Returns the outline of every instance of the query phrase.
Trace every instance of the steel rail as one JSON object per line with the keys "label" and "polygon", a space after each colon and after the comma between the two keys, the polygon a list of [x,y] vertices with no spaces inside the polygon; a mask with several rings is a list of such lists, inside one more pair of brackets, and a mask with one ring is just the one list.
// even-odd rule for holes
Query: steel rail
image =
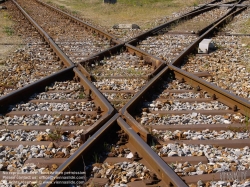
{"label": "steel rail", "polygon": [[[199,9],[195,11],[191,11],[185,14],[180,16],[180,17],[173,19],[169,21],[168,22],[156,27],[140,35],[126,41],[126,43],[133,45],[135,45],[142,40],[143,40],[149,36],[155,35],[156,33],[165,28],[171,26],[171,25],[179,22],[180,21],[190,19],[200,14],[218,7],[218,5],[215,5],[211,6],[206,6],[202,9]],[[225,15],[218,19],[208,26],[207,26],[208,28],[203,28],[207,30],[209,28],[218,22],[230,13],[226,13]],[[229,11],[231,12],[236,7],[234,4],[234,7]],[[231,3],[235,2],[237,1],[233,1]]]}
{"label": "steel rail", "polygon": [[50,46],[62,61],[65,65],[65,66],[69,67],[70,66],[74,66],[74,64],[62,51],[49,35],[33,20],[23,9],[15,0],[12,0],[12,1],[23,14],[30,22],[38,31],[42,36],[45,40]]}
{"label": "steel rail", "polygon": [[146,159],[157,174],[157,175],[162,177],[160,178],[170,186],[178,186],[176,187],[182,186],[186,186],[186,185],[174,171],[157,155],[133,130],[122,118],[118,118],[117,122],[124,130],[129,136],[130,137],[134,137],[129,141],[132,141],[134,146],[139,153],[145,158],[146,156]]}
{"label": "steel rail", "polygon": [[211,6],[213,7],[207,7],[203,9],[183,15],[182,16],[171,20],[165,23],[150,30],[144,33],[140,34],[140,35],[126,41],[126,43],[133,45],[134,45],[143,40],[149,36],[155,35],[158,32],[163,29],[172,25],[173,24],[178,23],[178,22],[183,20],[190,19],[206,11],[212,10],[213,9],[217,7],[215,6]]}
{"label": "steel rail", "polygon": [[129,53],[135,55],[133,56],[138,56],[141,60],[145,60],[145,62],[149,63],[153,67],[156,69],[148,75],[148,79],[152,78],[154,76],[164,67],[165,67],[165,62],[160,59],[133,46],[128,44],[120,44],[118,45],[103,51],[91,57],[80,62],[77,66],[82,73],[90,80],[93,80],[93,78],[91,74],[84,68],[87,66],[91,66],[91,64],[95,64],[97,62],[102,60],[107,57],[109,57],[113,55],[119,54],[124,51],[126,51]]}
{"label": "steel rail", "polygon": [[91,91],[91,95],[90,93],[91,98],[97,102],[103,109],[107,110],[106,114],[102,116],[101,124],[100,122],[95,125],[91,127],[87,130],[86,137],[88,137],[98,130],[100,127],[102,125],[108,120],[115,114],[115,110],[114,109],[111,105],[106,99],[92,83],[76,68],[74,68],[74,72],[78,75],[79,79],[77,78],[87,89],[86,91],[89,92]]}
{"label": "steel rail", "polygon": [[[155,77],[136,94],[133,99],[128,102],[121,110],[120,112],[123,117],[126,121],[136,132],[140,133],[140,136],[147,142],[151,141],[150,140],[148,131],[146,130],[140,125],[138,123],[132,115],[136,111],[136,107],[135,106],[142,102],[145,98],[146,99],[148,94],[150,95],[151,91],[149,90],[154,90],[156,83],[157,82],[162,80],[162,77],[168,76],[167,72],[173,71],[172,75],[175,74],[179,79],[183,79],[182,78],[188,82],[192,82],[193,85],[198,86],[202,89],[203,89],[207,90],[210,94],[215,96],[215,98],[219,98],[221,102],[229,106],[235,110],[233,111],[236,111],[246,115],[249,113],[250,109],[250,103],[245,99],[243,99],[220,88],[199,78],[199,77],[190,73],[184,71],[170,64],[169,66],[165,68]],[[187,52],[186,55],[188,54]]]}
{"label": "steel rail", "polygon": [[225,104],[235,109],[235,111],[239,112],[245,115],[248,115],[250,110],[250,102],[247,100],[229,92],[222,89],[204,80],[199,78],[191,73],[187,72],[176,67],[172,65],[169,65],[169,69],[174,71],[175,72],[177,77],[187,79],[189,79],[189,82],[193,82],[194,85],[199,86],[202,90],[202,88],[206,88],[206,89],[211,95],[215,95],[217,97],[215,98],[220,98],[220,101]]}
{"label": "steel rail", "polygon": [[[215,5],[210,7],[212,7],[213,8],[211,9],[207,8],[196,11],[189,14],[185,14],[185,15],[170,21],[166,23],[140,35],[128,41],[127,40],[127,44],[134,45],[138,45],[141,40],[143,40],[149,36],[153,36],[154,35],[158,32],[165,27],[171,26],[171,24],[176,23],[178,23],[178,21],[186,19],[190,19],[195,16],[200,14],[206,11],[212,10],[212,9],[218,7]],[[234,12],[236,8],[236,4],[234,4],[234,6],[224,15],[216,20],[212,23],[207,26],[196,33],[198,35],[202,35],[213,28],[218,22],[219,24],[221,20],[223,20],[229,15],[233,12]],[[199,36],[199,38],[191,44],[178,56],[174,59],[172,63],[182,56],[182,54],[187,53],[185,52],[189,53],[190,51],[190,47],[193,51],[193,48],[189,46],[197,45],[201,40]],[[239,12],[241,11],[237,11],[235,12]],[[244,6],[243,10],[245,8]]]}
{"label": "steel rail", "polygon": [[[240,1],[235,1],[223,3],[222,3],[217,6],[224,7],[230,7],[234,6],[238,7],[249,6],[247,5],[241,5],[242,1],[243,2],[247,0],[238,0]],[[209,3],[205,5],[209,6],[213,6],[213,4]],[[235,4],[230,4],[234,2],[235,2]]]}
{"label": "steel rail", "polygon": [[49,76],[43,78],[23,87],[8,94],[4,96],[0,97],[0,112],[2,112],[6,110],[8,106],[12,104],[20,101],[20,99],[26,100],[27,99],[32,95],[34,91],[43,91],[48,84],[52,81],[57,80],[62,80],[72,75],[73,66],[66,68],[55,73]]}
{"label": "steel rail", "polygon": [[182,15],[182,16],[188,14],[189,14],[196,11],[203,9],[207,7],[207,5],[216,3],[217,2],[221,0],[214,0],[214,1],[207,3],[201,6],[198,6],[198,8],[193,7],[195,8],[195,9],[189,12]]}
{"label": "steel rail", "polygon": [[80,64],[84,64],[90,62],[88,63],[92,62],[97,61],[104,58],[106,56],[111,56],[112,54],[116,54],[117,52],[117,48],[121,49],[119,50],[125,50],[123,49],[124,43],[120,43],[122,44],[119,44],[108,49],[106,49],[98,53],[91,56],[90,57],[78,62],[78,65],[77,65],[83,72],[84,70],[85,77],[86,75],[89,79],[90,78],[90,74],[82,67],[81,66]]}
{"label": "steel rail", "polygon": [[[157,75],[157,73],[165,67],[164,61],[149,54],[128,44],[121,44],[114,47],[104,51],[100,53],[92,58],[86,60],[81,62],[77,67],[90,81],[98,82],[102,79],[113,79],[113,80],[117,79],[121,80],[136,79],[148,81],[153,77]],[[127,75],[109,75],[105,76],[105,75],[98,76],[98,71],[100,74],[100,69],[106,71],[102,67],[101,61],[107,58],[108,60],[110,57],[115,58],[117,54],[118,56],[123,53],[126,53],[137,57],[138,61],[134,62],[140,66],[150,67],[150,70],[142,75],[132,75],[128,77]],[[119,97],[121,95],[124,93],[134,95],[135,91],[130,89],[128,90],[114,90],[111,88],[103,90],[100,90],[100,92],[105,93],[111,93],[117,95],[118,98],[114,100],[110,99],[109,100],[115,107],[118,111],[127,101]],[[96,70],[96,74],[92,74],[91,72]],[[143,61],[143,64],[139,64],[139,61]],[[107,70],[107,74],[110,72]],[[129,58],[128,61],[129,63]],[[112,74],[112,69],[111,72]]]}
{"label": "steel rail", "polygon": [[[73,67],[69,67],[51,75],[41,79],[18,90],[12,92],[0,98],[0,104],[1,108],[0,112],[4,113],[8,108],[9,105],[12,105],[22,100],[26,100],[35,92],[40,92],[45,91],[46,86],[50,84],[55,81],[59,81],[71,79],[73,78],[84,86],[85,90],[83,90],[87,93],[91,93],[89,95],[90,99],[94,100],[101,108],[103,110],[104,114],[99,122],[99,124],[101,120],[103,125],[110,117],[114,115],[114,109],[106,99],[96,88],[77,68]],[[93,126],[89,128],[87,136],[92,133],[96,131],[96,129],[100,126],[96,125],[98,126]]]}
{"label": "steel rail", "polygon": [[221,21],[219,20],[222,20],[233,12],[237,7],[237,5],[242,1],[237,2],[238,1],[232,1],[237,3],[233,4],[232,7],[225,15],[218,19],[217,20],[206,27],[199,31],[199,35],[201,35],[207,31],[208,30],[210,30],[208,29],[214,27],[212,26],[219,22]]}
{"label": "steel rail", "polygon": [[208,38],[215,34],[217,31],[218,33],[219,27],[220,27],[224,24],[232,17],[237,14],[246,9],[246,7],[244,7],[237,10],[228,15],[218,22],[212,27],[209,29],[198,38],[198,39],[188,46],[186,50],[182,52],[179,56],[175,58],[171,64],[178,67],[180,66],[182,61],[185,56],[193,52],[194,52],[198,51],[195,49],[198,48],[199,43],[205,38],[207,37]]}
{"label": "steel rail", "polygon": [[96,145],[105,138],[105,133],[109,132],[111,128],[113,128],[118,124],[120,127],[128,137],[128,142],[132,149],[135,149],[138,153],[138,154],[142,156],[143,163],[146,163],[147,167],[148,167],[154,171],[161,181],[161,184],[165,186],[187,186],[160,157],[144,142],[142,140],[130,127],[125,121],[120,118],[118,114],[116,114],[91,137],[64,163],[40,186],[43,187],[50,187],[55,186],[57,178],[61,177],[66,172],[70,170],[83,170],[84,167],[83,162],[83,158],[90,154],[93,150],[93,146]]}
{"label": "steel rail", "polygon": [[135,113],[137,109],[136,108],[135,106],[140,104],[145,98],[145,93],[150,92],[149,90],[153,87],[154,89],[154,86],[152,86],[156,83],[154,82],[161,81],[162,78],[161,78],[169,68],[167,67],[166,67],[161,71],[144,86],[130,101],[129,100],[120,111],[120,113],[122,117],[126,122],[126,123],[130,125],[135,132],[138,133],[141,138],[146,142],[150,142],[150,138],[149,133],[143,126],[139,125],[135,118],[133,117],[133,113]]}
{"label": "steel rail", "polygon": [[113,35],[99,29],[83,21],[78,18],[67,13],[53,6],[39,0],[36,0],[36,1],[45,6],[61,14],[62,15],[66,16],[76,23],[80,24],[78,25],[83,25],[85,28],[100,36],[102,36],[106,38],[111,42],[109,43],[114,43],[116,45],[122,43],[121,41],[120,41],[114,36]]}
{"label": "steel rail", "polygon": [[223,3],[213,4],[215,3],[220,1],[221,0],[217,0],[213,1],[209,3],[207,3],[194,10],[189,12],[185,14],[184,15],[194,12],[198,10],[201,10],[205,8],[211,6],[209,7],[214,6],[218,7],[219,5],[219,7],[225,5],[232,6],[230,5],[234,6],[233,2],[234,3],[238,3],[237,0],[230,1],[230,2]]}
{"label": "steel rail", "polygon": [[[64,126],[62,129],[58,126],[54,125],[50,126],[45,125],[37,126],[25,126],[24,124],[19,126],[11,126],[9,129],[7,125],[2,124],[1,129],[16,130],[21,130],[19,129],[30,131],[30,130],[43,131],[47,129],[56,129],[57,127],[64,131],[62,132],[69,130],[69,132],[84,129],[80,136],[80,141],[83,142],[89,137],[93,134],[114,115],[114,108],[110,104],[89,80],[81,74],[79,70],[73,66],[71,66],[56,73],[41,79],[9,94],[0,98],[0,106],[1,120],[3,117],[20,116],[30,116],[36,114],[44,115],[44,114],[53,116],[56,114],[65,114],[70,116],[74,113],[83,115],[84,114],[89,114],[93,116],[97,115],[101,115],[100,118],[95,121],[90,125],[81,127],[68,126]],[[82,86],[83,90],[86,94],[86,99],[73,99],[73,101],[60,99],[55,101],[55,103],[86,102],[90,101],[94,103],[93,111],[78,110],[72,111],[58,111],[54,110],[34,111],[13,111],[9,112],[10,106],[12,107],[19,102],[33,103],[37,104],[46,102],[47,103],[53,103],[54,100],[34,100],[30,97],[35,93],[46,92],[51,93],[48,90],[48,86],[57,81],[67,81],[69,80],[74,80],[74,82],[78,83]],[[55,140],[49,140],[45,140],[29,141],[0,141],[2,146],[8,146],[12,148],[16,148],[21,144],[25,146],[47,146],[51,145],[58,147],[65,147],[69,146],[70,141],[56,142],[51,142]],[[44,158],[32,158],[24,163],[34,163],[38,166],[51,165],[55,163],[59,165],[65,162],[66,158],[61,157],[57,157],[55,152],[55,157],[53,162],[49,162]],[[67,92],[65,91],[75,92],[75,90],[56,90],[59,92]],[[4,173],[0,172],[0,179],[4,179]],[[38,175],[38,177],[47,177],[50,175],[46,174],[47,175]],[[80,117],[80,121],[86,119]],[[34,177],[34,173],[29,175]],[[19,178],[18,181],[23,179]],[[12,182],[10,179],[10,183]]]}
{"label": "steel rail", "polygon": [[[214,31],[230,17],[246,8],[245,6],[241,9],[223,17],[218,19],[211,29],[211,25],[202,32],[206,32],[186,50],[181,55],[175,59],[173,63],[161,70],[163,67],[154,72],[155,77],[146,85],[121,109],[120,113],[124,120],[120,118],[118,114],[114,115],[115,111],[104,97],[93,85],[89,80],[90,76],[85,77],[81,72],[88,72],[78,63],[78,70],[75,66],[59,48],[53,41],[31,17],[13,0],[17,7],[19,7],[22,12],[34,25],[39,31],[39,32],[52,47],[56,52],[60,58],[69,67],[56,73],[42,79],[0,98],[0,105],[2,110],[6,109],[7,105],[17,102],[20,98],[20,96],[27,98],[31,93],[31,91],[44,89],[45,85],[56,79],[65,79],[66,75],[71,77],[74,73],[78,76],[74,78],[82,83],[87,88],[86,92],[91,92],[91,98],[99,102],[103,103],[102,108],[107,108],[108,112],[103,116],[104,120],[89,130],[87,136],[94,134],[86,143],[65,162],[60,166],[50,178],[46,180],[42,186],[54,186],[52,184],[61,173],[67,171],[69,168],[79,166],[79,163],[81,163],[82,155],[86,154],[100,138],[107,131],[116,123],[129,135],[130,139],[136,149],[138,149],[139,154],[143,156],[151,166],[160,178],[169,186],[187,186],[161,158],[136,135],[136,131],[144,141],[149,142],[150,136],[147,130],[136,124],[137,122],[131,114],[136,110],[136,104],[146,99],[148,93],[150,89],[154,89],[157,81],[161,81],[163,77],[174,72],[175,76],[186,81],[198,86],[202,89],[206,89],[211,94],[218,98],[224,103],[228,105],[236,111],[245,114],[250,110],[250,104],[244,99],[242,99],[202,80],[196,76],[186,72],[176,67],[176,63],[180,63],[184,56],[194,50],[194,49],[203,38],[209,35]],[[134,53],[142,58],[147,58],[157,64],[161,64],[161,61],[154,57],[137,49],[129,44],[140,40],[146,33],[145,33],[124,44],[120,44],[115,40],[110,40],[117,42],[118,46],[124,49],[127,47],[128,51]],[[106,55],[110,55],[117,52],[115,47],[114,47],[94,55],[88,59],[83,61],[91,63],[102,58]],[[151,34],[164,28],[160,26],[146,32]],[[195,14],[202,10],[200,10],[191,14]],[[102,33],[105,37],[109,37],[104,34],[106,33]],[[171,23],[168,23],[163,25],[165,26]],[[132,129],[127,125],[129,124],[132,128]],[[100,32],[96,30],[93,32]],[[106,121],[107,123],[103,125]]]}

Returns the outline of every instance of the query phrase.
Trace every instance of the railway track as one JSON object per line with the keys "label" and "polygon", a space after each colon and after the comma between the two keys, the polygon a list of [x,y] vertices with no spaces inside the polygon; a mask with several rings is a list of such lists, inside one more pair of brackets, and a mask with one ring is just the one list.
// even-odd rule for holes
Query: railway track
{"label": "railway track", "polygon": [[[204,77],[205,80],[214,84],[224,89],[241,97],[249,100],[249,85],[248,81],[249,73],[248,69],[249,55],[249,47],[248,47],[250,39],[248,33],[240,33],[237,30],[237,34],[230,28],[235,22],[234,20],[231,25],[226,26],[223,30],[229,33],[223,33],[212,36],[211,38],[216,46],[217,50],[206,55],[205,56],[197,54],[190,56],[181,66],[182,69],[189,72],[208,72],[212,75],[208,77]],[[246,21],[249,10],[247,9],[234,18],[236,19],[240,19],[237,17],[241,17],[241,25],[238,24],[238,28],[242,28],[244,24],[244,20]]]}
{"label": "railway track", "polygon": [[102,32],[94,27],[89,25],[85,23],[79,19],[56,8],[50,5],[40,1],[33,0],[27,1],[21,1],[17,1],[24,9],[48,34],[63,51],[69,58],[72,62],[76,63],[92,55],[119,43],[113,36],[103,31]]}
{"label": "railway track", "polygon": [[[21,86],[16,91],[4,92],[0,99],[0,109],[1,185],[46,186],[151,186],[214,186],[218,185],[231,186],[248,186],[249,154],[249,102],[245,99],[230,93],[209,82],[215,75],[207,70],[194,70],[187,61],[200,57],[210,59],[211,55],[197,55],[195,50],[202,39],[213,36],[215,41],[222,36],[228,39],[230,48],[234,44],[228,36],[229,25],[223,31],[226,35],[216,35],[223,25],[234,17],[247,18],[246,2],[238,2],[224,1],[214,5],[205,5],[168,22],[125,42],[120,42],[106,32],[99,30],[64,12],[40,1],[23,1],[12,2],[23,13],[13,17],[20,20],[28,19],[33,26],[19,27],[19,32],[27,33],[26,28],[33,31],[26,41],[35,42],[37,46],[41,40],[47,49],[61,66],[60,70]],[[188,24],[202,16],[204,20],[211,13],[216,14],[213,21],[196,28],[195,32],[186,32],[183,23]],[[162,53],[160,46],[155,53],[147,49],[149,43],[150,48],[156,45],[170,47],[167,52]],[[225,45],[215,51],[212,55],[223,55],[231,52],[223,52],[229,45]],[[46,16],[53,15],[51,22],[42,22],[38,15]],[[86,52],[90,47],[82,48],[90,37],[88,45],[97,47],[95,51]],[[63,35],[69,31],[77,31],[67,39]],[[72,53],[84,49],[84,57]],[[65,29],[65,23],[73,26]],[[242,76],[248,76],[242,69]],[[48,65],[55,66],[54,61]],[[10,4],[11,10],[16,8]],[[42,11],[34,11],[39,7]],[[87,35],[79,37],[83,32]],[[227,9],[219,8],[226,5]],[[22,71],[30,70],[25,67]],[[243,53],[250,53],[246,49]],[[36,71],[41,69],[32,67]]]}
{"label": "railway track", "polygon": [[[122,109],[122,113],[127,123],[150,145],[153,150],[157,152],[182,179],[190,186],[214,186],[218,185],[233,186],[248,186],[248,164],[249,136],[249,119],[248,117],[249,105],[248,101],[227,92],[201,79],[202,78],[206,80],[214,76],[204,71],[192,71],[188,73],[178,68],[181,61],[186,62],[184,58],[189,54],[188,58],[192,59],[190,52],[198,43],[195,45],[190,45],[187,50],[189,53],[183,53],[167,68],[159,74],[152,80],[152,84],[145,87]],[[215,30],[211,29],[199,38],[198,42],[204,38],[209,36]],[[219,22],[215,28],[218,29],[230,16],[223,21]],[[199,63],[192,63],[194,67],[199,68]],[[196,57],[200,55],[195,53],[193,52]],[[201,55],[202,58],[208,55]],[[155,94],[151,94],[153,89]],[[239,9],[238,13],[243,10]]]}
{"label": "railway track", "polygon": [[[70,67],[56,74],[43,79],[20,90],[15,93],[0,98],[1,112],[1,137],[0,141],[1,147],[1,157],[5,157],[1,164],[1,171],[19,173],[30,174],[37,172],[48,174],[52,172],[78,149],[82,143],[106,122],[113,113],[113,108],[102,97],[96,89],[77,69]],[[17,94],[23,96],[17,98]],[[0,176],[6,176],[1,172]],[[37,182],[36,180],[31,182]]]}
{"label": "railway track", "polygon": [[0,80],[1,78],[0,89],[0,96],[5,95],[26,85],[58,71],[64,68],[67,64],[59,59],[57,55],[55,55],[52,49],[46,42],[42,36],[29,22],[23,15],[20,11],[18,11],[15,5],[10,2],[6,2],[5,5],[8,9],[16,24],[15,27],[16,32],[23,37],[23,42],[28,44],[23,48],[18,50],[5,62],[4,67],[1,71]]}
{"label": "railway track", "polygon": [[[212,186],[218,184],[230,185],[234,184],[226,181],[236,179],[240,173],[248,173],[248,154],[247,152],[249,144],[249,121],[247,112],[249,105],[245,103],[244,109],[237,108],[240,104],[236,101],[234,96],[225,96],[223,91],[211,85],[202,85],[205,83],[195,76],[186,73],[174,67],[170,67],[158,74],[151,85],[142,90],[138,95],[123,108],[122,112],[126,121],[151,147],[158,155],[162,157],[183,180],[190,186]],[[246,181],[236,183],[239,185],[244,183],[248,185],[250,184]],[[154,94],[149,94],[154,90]],[[249,178],[246,175],[244,179]],[[215,181],[224,181],[217,183]]]}
{"label": "railway track", "polygon": [[[85,186],[125,186],[126,184],[129,186],[163,186],[174,185],[181,186],[185,185],[182,181],[178,181],[179,177],[175,175],[173,171],[168,171],[163,167],[164,163],[161,159],[157,158],[157,155],[142,140],[117,114],[96,132],[95,137],[91,137],[77,152],[74,156],[73,162],[71,164],[70,169],[66,163],[57,169],[58,173],[54,175],[54,179],[45,181],[42,186],[54,186],[62,181],[58,178],[62,178],[71,171],[83,172],[85,177],[89,180],[85,184]],[[77,180],[77,175],[76,179],[73,183],[78,185],[81,181]],[[93,145],[100,147],[97,149],[93,149]],[[153,160],[152,157],[156,157]]]}
{"label": "railway track", "polygon": [[[148,53],[160,58],[168,63],[172,63],[175,59],[199,38],[199,36],[205,33],[211,27],[233,11],[235,10],[236,6],[234,1],[230,1],[232,7],[219,7],[224,3],[217,4],[214,2],[213,6],[203,6],[197,9],[184,14],[177,18],[175,18],[136,37],[129,41],[128,43]],[[213,14],[212,19],[210,18]]]}
{"label": "railway track", "polygon": [[128,45],[120,45],[111,49],[98,54],[97,56],[85,61],[83,61],[77,66],[83,74],[93,82],[93,83],[100,91],[112,104],[117,110],[121,109],[142,87],[164,67],[164,62],[157,58],[153,57],[142,51],[137,49],[132,46]]}
{"label": "railway track", "polygon": [[[206,5],[210,3],[213,4],[217,1],[200,1],[200,3],[206,3],[206,4],[202,6],[192,7],[186,7],[179,11],[167,16],[163,18],[161,18],[152,23],[149,23],[152,28],[154,28],[156,27],[164,24],[171,20],[178,18],[184,15],[201,9]],[[143,29],[110,29],[106,31],[114,35],[120,40],[124,42],[125,42],[137,37],[138,35],[142,35],[143,33],[148,32],[149,29],[141,30]]]}

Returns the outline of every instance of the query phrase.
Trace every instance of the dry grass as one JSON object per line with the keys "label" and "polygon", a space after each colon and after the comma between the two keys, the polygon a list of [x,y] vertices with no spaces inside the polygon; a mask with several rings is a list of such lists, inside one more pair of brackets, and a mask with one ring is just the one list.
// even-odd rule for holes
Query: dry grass
{"label": "dry grass", "polygon": [[250,29],[249,31],[250,25],[250,19],[249,19],[245,22],[241,24],[243,25],[240,31],[240,33],[250,34]]}
{"label": "dry grass", "polygon": [[0,10],[0,18],[1,22],[0,29],[0,68],[3,68],[4,60],[15,50],[19,47],[19,44],[21,40],[18,36],[15,36],[15,33],[13,27],[13,23],[11,20],[11,18],[8,13],[7,10]]}
{"label": "dry grass", "polygon": [[179,0],[117,0],[117,4],[104,4],[102,0],[69,0],[71,1],[63,0],[44,0],[47,2],[53,3],[58,5],[62,8],[66,8],[72,11],[77,13],[84,18],[92,20],[96,24],[104,26],[111,27],[115,24],[122,23],[133,23],[137,24],[142,28],[148,28],[149,24],[160,18],[165,17],[186,7],[197,5],[205,2],[201,0],[185,0],[187,1]]}
{"label": "dry grass", "polygon": [[[241,43],[246,45],[247,48],[250,48],[250,37],[243,37],[242,36]],[[249,32],[248,31],[248,33],[249,33]]]}
{"label": "dry grass", "polygon": [[[244,37],[241,39],[241,43],[245,45],[246,49],[247,47],[249,52],[250,48],[250,37]],[[248,58],[246,58],[246,59],[243,63],[246,67],[249,73],[250,71],[250,59]],[[244,54],[245,55],[249,56],[250,55]]]}

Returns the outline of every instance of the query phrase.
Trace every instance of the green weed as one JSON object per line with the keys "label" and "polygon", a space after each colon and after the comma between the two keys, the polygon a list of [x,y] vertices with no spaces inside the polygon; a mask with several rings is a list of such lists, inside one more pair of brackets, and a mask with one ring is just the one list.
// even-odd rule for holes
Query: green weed
{"label": "green weed", "polygon": [[110,152],[112,150],[112,146],[105,142],[104,141],[104,146],[103,144],[104,149],[106,152]]}
{"label": "green weed", "polygon": [[50,141],[56,141],[57,142],[61,140],[62,132],[61,127],[59,127],[55,126],[55,128],[53,132],[48,134]]}
{"label": "green weed", "polygon": [[139,70],[136,70],[132,68],[130,68],[127,70],[128,74],[133,75],[143,75],[143,72]]}
{"label": "green weed", "polygon": [[80,92],[79,95],[79,99],[84,99],[86,95],[85,94],[84,92]]}
{"label": "green weed", "polygon": [[14,30],[10,27],[6,26],[4,27],[4,31],[8,36],[12,36],[14,34]]}
{"label": "green weed", "polygon": [[193,3],[194,8],[195,7],[198,6],[198,2],[197,1]]}
{"label": "green weed", "polygon": [[65,8],[65,6],[62,5],[58,7],[61,9],[62,10],[66,9]]}
{"label": "green weed", "polygon": [[79,13],[76,11],[72,11],[72,14],[77,15]]}
{"label": "green weed", "polygon": [[169,166],[173,169],[177,168],[175,167],[175,163],[170,163]]}
{"label": "green weed", "polygon": [[94,152],[93,157],[93,158],[95,162],[95,163],[99,163],[100,162],[100,158],[98,154],[99,153]]}

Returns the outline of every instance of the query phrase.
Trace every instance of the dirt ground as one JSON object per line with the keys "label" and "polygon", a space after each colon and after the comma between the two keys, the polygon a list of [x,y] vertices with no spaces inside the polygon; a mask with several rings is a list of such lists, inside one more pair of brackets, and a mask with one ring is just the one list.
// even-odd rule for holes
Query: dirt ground
{"label": "dirt ground", "polygon": [[[12,53],[16,50],[21,47],[22,42],[21,38],[16,35],[15,32],[12,27],[14,23],[12,22],[7,10],[3,9],[1,9],[0,12],[0,21],[1,19],[0,28],[0,67],[1,69],[5,67],[5,61],[9,56]],[[4,6],[4,4],[0,4],[0,6]]]}

